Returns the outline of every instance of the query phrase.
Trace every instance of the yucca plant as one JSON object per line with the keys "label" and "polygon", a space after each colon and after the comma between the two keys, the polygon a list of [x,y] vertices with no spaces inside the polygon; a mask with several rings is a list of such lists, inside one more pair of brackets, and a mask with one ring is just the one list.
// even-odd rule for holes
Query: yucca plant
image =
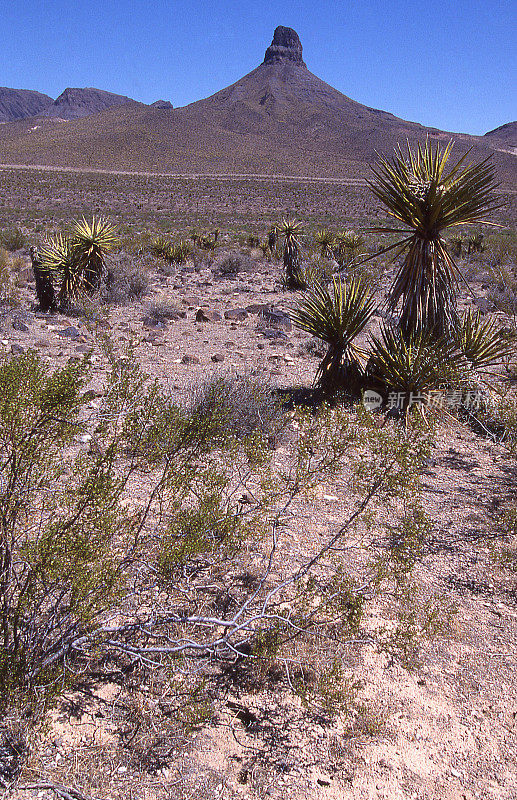
{"label": "yucca plant", "polygon": [[352,230],[338,232],[336,236],[336,242],[337,246],[336,250],[337,260],[340,266],[349,266],[362,250],[364,245],[364,237]]}
{"label": "yucca plant", "polygon": [[272,226],[268,233],[268,245],[272,256],[275,252],[279,234],[277,226]]}
{"label": "yucca plant", "polygon": [[81,295],[84,289],[81,271],[76,258],[72,242],[62,234],[58,233],[47,240],[40,249],[41,269],[42,273],[49,275],[53,283],[59,283],[58,300],[59,306],[63,307],[70,301],[76,301]]}
{"label": "yucca plant", "polygon": [[323,258],[330,259],[334,259],[333,247],[335,240],[334,234],[326,228],[324,228],[317,231],[314,237],[315,243],[319,247],[321,256]]}
{"label": "yucca plant", "polygon": [[327,394],[332,394],[341,387],[356,392],[361,373],[360,364],[360,352],[353,343],[358,334],[362,332],[375,310],[375,301],[368,289],[360,280],[354,280],[347,284],[334,276],[331,286],[314,285],[291,315],[296,326],[327,343],[328,350],[318,368],[315,380],[316,385]]}
{"label": "yucca plant", "polygon": [[105,219],[93,217],[91,223],[83,219],[74,223],[69,237],[60,233],[50,237],[40,250],[41,272],[50,276],[52,280],[59,282],[58,300],[61,307],[66,306],[68,302],[78,300],[83,294],[90,294],[98,288],[105,270],[105,259],[108,252],[119,243],[112,223]]}
{"label": "yucca plant", "polygon": [[177,264],[181,264],[185,262],[191,253],[191,247],[189,243],[184,240],[182,240],[176,243],[169,243],[166,248],[163,254],[164,258],[170,263]]}
{"label": "yucca plant", "polygon": [[170,241],[166,237],[162,236],[158,236],[151,241],[150,250],[153,255],[159,258],[161,257],[165,257],[167,254],[171,245]]}
{"label": "yucca plant", "polygon": [[293,219],[283,219],[279,229],[279,234],[283,237],[284,243],[283,257],[285,272],[285,284],[287,288],[292,290],[303,289],[306,285],[304,281],[300,263],[301,249],[301,244],[298,237],[301,231],[301,222],[298,222]]}
{"label": "yucca plant", "polygon": [[427,329],[421,329],[406,335],[399,328],[384,326],[381,330],[380,337],[371,335],[370,355],[367,367],[368,374],[376,383],[380,383],[387,391],[401,394],[402,407],[407,409],[412,397],[422,397],[429,391],[446,388],[453,383],[458,382],[466,365],[463,358],[449,338],[437,338],[434,332]]}
{"label": "yucca plant", "polygon": [[408,142],[406,155],[399,146],[391,160],[382,156],[373,170],[375,180],[368,182],[373,193],[388,208],[388,213],[403,225],[403,229],[377,228],[377,232],[400,232],[408,235],[382,252],[397,248],[396,254],[405,256],[388,294],[388,310],[394,311],[400,302],[400,327],[406,337],[424,326],[434,331],[437,338],[448,334],[457,326],[456,293],[460,273],[449,252],[442,234],[449,229],[464,224],[481,222],[487,212],[498,207],[494,199],[494,167],[489,163],[490,157],[477,164],[466,164],[468,153],[446,171],[453,144],[451,140],[443,151],[438,143],[434,151],[428,139],[423,147],[420,143],[414,153]]}
{"label": "yucca plant", "polygon": [[469,308],[463,315],[457,328],[456,339],[459,348],[475,370],[501,362],[510,352],[513,342],[501,332],[494,320],[483,319],[479,311],[474,312]]}
{"label": "yucca plant", "polygon": [[74,223],[71,232],[70,239],[84,291],[91,294],[99,288],[103,276],[106,270],[106,255],[118,245],[119,241],[114,227],[110,221],[105,218],[92,216],[91,223],[84,218]]}

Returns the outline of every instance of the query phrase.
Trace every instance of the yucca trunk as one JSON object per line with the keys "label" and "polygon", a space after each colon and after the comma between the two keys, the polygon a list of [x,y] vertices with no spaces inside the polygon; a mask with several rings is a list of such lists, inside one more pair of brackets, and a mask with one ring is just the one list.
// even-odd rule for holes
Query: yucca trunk
{"label": "yucca trunk", "polygon": [[455,277],[453,266],[445,251],[445,242],[440,238],[427,240],[415,234],[409,243],[407,252],[389,293],[388,302],[388,310],[394,312],[401,299],[400,328],[404,335],[408,336],[415,331],[425,329],[431,332],[435,332],[438,337],[448,334],[453,334],[457,329],[459,321],[456,306]]}
{"label": "yucca trunk", "polygon": [[347,355],[347,349],[339,345],[330,345],[325,356],[319,366],[316,374],[315,385],[325,396],[331,397],[340,391],[345,391],[350,394],[356,394],[359,390],[361,379],[361,373],[358,365],[355,360],[350,360]]}
{"label": "yucca trunk", "polygon": [[302,276],[299,250],[296,244],[286,239],[284,250],[285,283],[288,289],[296,290],[305,288],[305,283]]}

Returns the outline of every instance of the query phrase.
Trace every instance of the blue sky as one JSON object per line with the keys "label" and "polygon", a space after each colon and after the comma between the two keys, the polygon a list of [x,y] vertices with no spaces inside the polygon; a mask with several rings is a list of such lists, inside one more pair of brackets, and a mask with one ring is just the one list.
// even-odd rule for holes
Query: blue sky
{"label": "blue sky", "polygon": [[242,77],[261,62],[276,25],[292,26],[300,35],[308,68],[316,75],[359,102],[391,112],[406,119],[447,130],[480,134],[517,118],[517,2],[513,0],[413,0],[351,0],[347,3],[244,0],[235,3],[228,0],[168,0],[0,0],[0,85],[38,90],[55,97],[67,86],[93,86],[129,96],[144,102],[169,98],[176,107],[207,96]]}

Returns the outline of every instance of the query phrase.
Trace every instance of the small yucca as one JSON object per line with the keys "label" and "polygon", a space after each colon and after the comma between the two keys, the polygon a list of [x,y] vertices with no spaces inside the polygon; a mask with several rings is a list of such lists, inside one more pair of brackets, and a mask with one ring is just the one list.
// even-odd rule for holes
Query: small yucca
{"label": "small yucca", "polygon": [[321,258],[334,259],[333,247],[335,240],[334,234],[328,228],[324,228],[317,231],[314,237],[315,242],[320,249]]}
{"label": "small yucca", "polygon": [[446,387],[460,376],[465,361],[448,338],[437,339],[433,332],[424,329],[404,335],[400,329],[384,326],[379,337],[372,335],[368,365],[368,372],[371,378],[380,383],[389,391],[404,393],[406,402],[410,394],[421,395],[432,390]]}
{"label": "small yucca", "polygon": [[362,332],[375,310],[375,301],[367,287],[358,279],[347,284],[334,277],[330,286],[316,285],[312,287],[292,314],[293,321],[296,326],[324,341],[329,348],[318,369],[315,381],[321,389],[330,394],[340,388],[357,389],[355,383],[360,375],[359,351],[354,347],[353,342],[357,335]]}
{"label": "small yucca", "polygon": [[483,319],[479,311],[474,312],[469,308],[463,315],[458,326],[456,340],[460,349],[474,369],[483,368],[501,362],[510,352],[515,343],[510,340],[501,331],[494,320]]}
{"label": "small yucca", "polygon": [[81,272],[77,262],[71,240],[59,233],[47,239],[40,249],[41,267],[42,272],[48,274],[51,278],[59,283],[58,301],[60,306],[66,305],[67,301],[76,301],[83,292],[83,284]]}
{"label": "small yucca", "polygon": [[93,216],[90,223],[85,218],[74,223],[71,230],[70,241],[85,292],[91,293],[99,288],[101,281],[106,269],[106,255],[118,245],[119,241],[114,227],[110,221],[102,217]]}

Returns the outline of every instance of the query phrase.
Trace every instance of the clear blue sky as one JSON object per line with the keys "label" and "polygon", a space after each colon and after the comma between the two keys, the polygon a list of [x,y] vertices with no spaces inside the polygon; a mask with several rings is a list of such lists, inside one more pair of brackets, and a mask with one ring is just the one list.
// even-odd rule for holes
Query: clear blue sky
{"label": "clear blue sky", "polygon": [[277,24],[292,27],[300,34],[306,63],[312,72],[355,100],[391,112],[406,119],[446,130],[479,134],[517,118],[517,0],[351,0],[346,3],[319,1],[207,0],[82,0],[0,0],[0,86],[35,89],[55,97],[66,87],[95,86],[145,102],[169,98],[176,107],[207,96],[242,77],[260,63]]}

